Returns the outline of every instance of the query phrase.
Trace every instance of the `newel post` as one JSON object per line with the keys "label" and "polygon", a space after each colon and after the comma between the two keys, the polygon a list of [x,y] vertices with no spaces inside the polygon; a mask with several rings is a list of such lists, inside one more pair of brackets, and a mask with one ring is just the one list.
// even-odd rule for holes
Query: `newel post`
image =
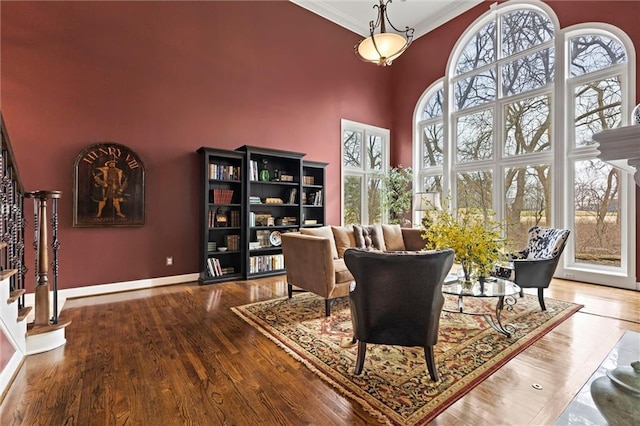
{"label": "newel post", "polygon": [[[57,236],[57,199],[61,197],[61,191],[35,191],[25,193],[25,197],[34,199],[34,248],[36,252],[35,260],[36,264],[35,310],[34,326],[43,326],[57,323],[57,278],[58,274],[57,263],[57,251],[58,247]],[[54,304],[54,314],[52,317],[49,299],[49,290],[50,292],[48,273],[49,273],[48,238],[47,202],[50,198],[52,202],[53,217],[51,222],[53,228],[54,242],[53,247],[54,290],[53,294]]]}

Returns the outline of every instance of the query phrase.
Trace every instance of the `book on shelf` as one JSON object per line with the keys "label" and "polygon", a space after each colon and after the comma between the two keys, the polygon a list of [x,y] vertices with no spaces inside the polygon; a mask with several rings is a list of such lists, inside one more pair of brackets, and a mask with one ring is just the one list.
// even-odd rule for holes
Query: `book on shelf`
{"label": "book on shelf", "polygon": [[285,268],[284,262],[284,258],[283,254],[275,254],[271,255],[250,256],[250,273],[255,273],[268,272],[272,271],[281,270]]}
{"label": "book on shelf", "polygon": [[213,163],[209,163],[209,179],[224,180],[241,180],[241,170],[240,166],[226,165]]}
{"label": "book on shelf", "polygon": [[209,257],[207,260],[208,271],[210,275],[210,276],[214,277],[221,276],[222,274],[222,270],[219,259],[214,257]]}
{"label": "book on shelf", "polygon": [[238,210],[232,210],[230,213],[230,226],[233,227],[239,227],[241,226],[240,217],[240,211]]}
{"label": "book on shelf", "polygon": [[227,235],[225,238],[226,245],[229,251],[238,251],[240,248],[240,235],[234,235],[236,234],[232,235]]}
{"label": "book on shelf", "polygon": [[211,198],[213,203],[218,204],[230,204],[235,190],[227,189],[211,189]]}
{"label": "book on shelf", "polygon": [[259,171],[258,168],[258,164],[256,160],[250,160],[249,164],[250,168],[250,181],[258,181],[258,175]]}

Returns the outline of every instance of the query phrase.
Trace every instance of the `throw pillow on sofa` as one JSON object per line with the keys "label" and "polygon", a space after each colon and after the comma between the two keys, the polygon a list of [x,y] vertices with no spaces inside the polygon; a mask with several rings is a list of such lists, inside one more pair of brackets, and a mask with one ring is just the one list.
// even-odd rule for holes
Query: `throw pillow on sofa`
{"label": "throw pillow on sofa", "polygon": [[355,239],[354,235],[353,226],[349,225],[347,226],[331,226],[334,237],[335,242],[338,255],[338,258],[343,258],[345,250],[349,248],[355,247]]}
{"label": "throw pillow on sofa", "polygon": [[405,251],[405,245],[401,227],[399,224],[388,225],[382,224],[382,230],[384,242],[387,251]]}
{"label": "throw pillow on sofa", "polygon": [[386,251],[385,243],[381,225],[364,226],[358,225],[353,225],[356,248],[371,249]]}

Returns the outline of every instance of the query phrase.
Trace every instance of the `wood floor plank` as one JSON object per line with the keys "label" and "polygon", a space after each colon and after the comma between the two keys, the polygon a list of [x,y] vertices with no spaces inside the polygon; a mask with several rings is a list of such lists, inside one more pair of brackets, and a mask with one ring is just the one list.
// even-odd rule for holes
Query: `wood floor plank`
{"label": "wood floor plank", "polygon": [[[67,329],[66,346],[45,353],[28,357],[0,406],[0,424],[5,425],[243,425],[247,424],[300,425],[373,425],[378,421],[354,401],[342,395],[231,311],[233,306],[286,296],[286,284],[281,276],[263,279],[202,286],[192,283],[66,301],[61,317],[73,321]],[[552,424],[602,361],[625,330],[640,331],[640,293],[555,279],[545,296],[585,304],[584,308],[520,354],[451,406],[434,421],[435,425],[496,424],[522,425]],[[542,384],[543,390],[533,389],[532,383]]]}

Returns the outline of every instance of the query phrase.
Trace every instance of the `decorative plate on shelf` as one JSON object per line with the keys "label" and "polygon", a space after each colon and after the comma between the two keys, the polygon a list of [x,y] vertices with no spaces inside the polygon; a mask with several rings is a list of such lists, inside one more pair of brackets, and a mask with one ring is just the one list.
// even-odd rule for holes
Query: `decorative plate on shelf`
{"label": "decorative plate on shelf", "polygon": [[269,240],[272,246],[280,246],[281,244],[281,233],[278,231],[274,231],[270,233]]}

